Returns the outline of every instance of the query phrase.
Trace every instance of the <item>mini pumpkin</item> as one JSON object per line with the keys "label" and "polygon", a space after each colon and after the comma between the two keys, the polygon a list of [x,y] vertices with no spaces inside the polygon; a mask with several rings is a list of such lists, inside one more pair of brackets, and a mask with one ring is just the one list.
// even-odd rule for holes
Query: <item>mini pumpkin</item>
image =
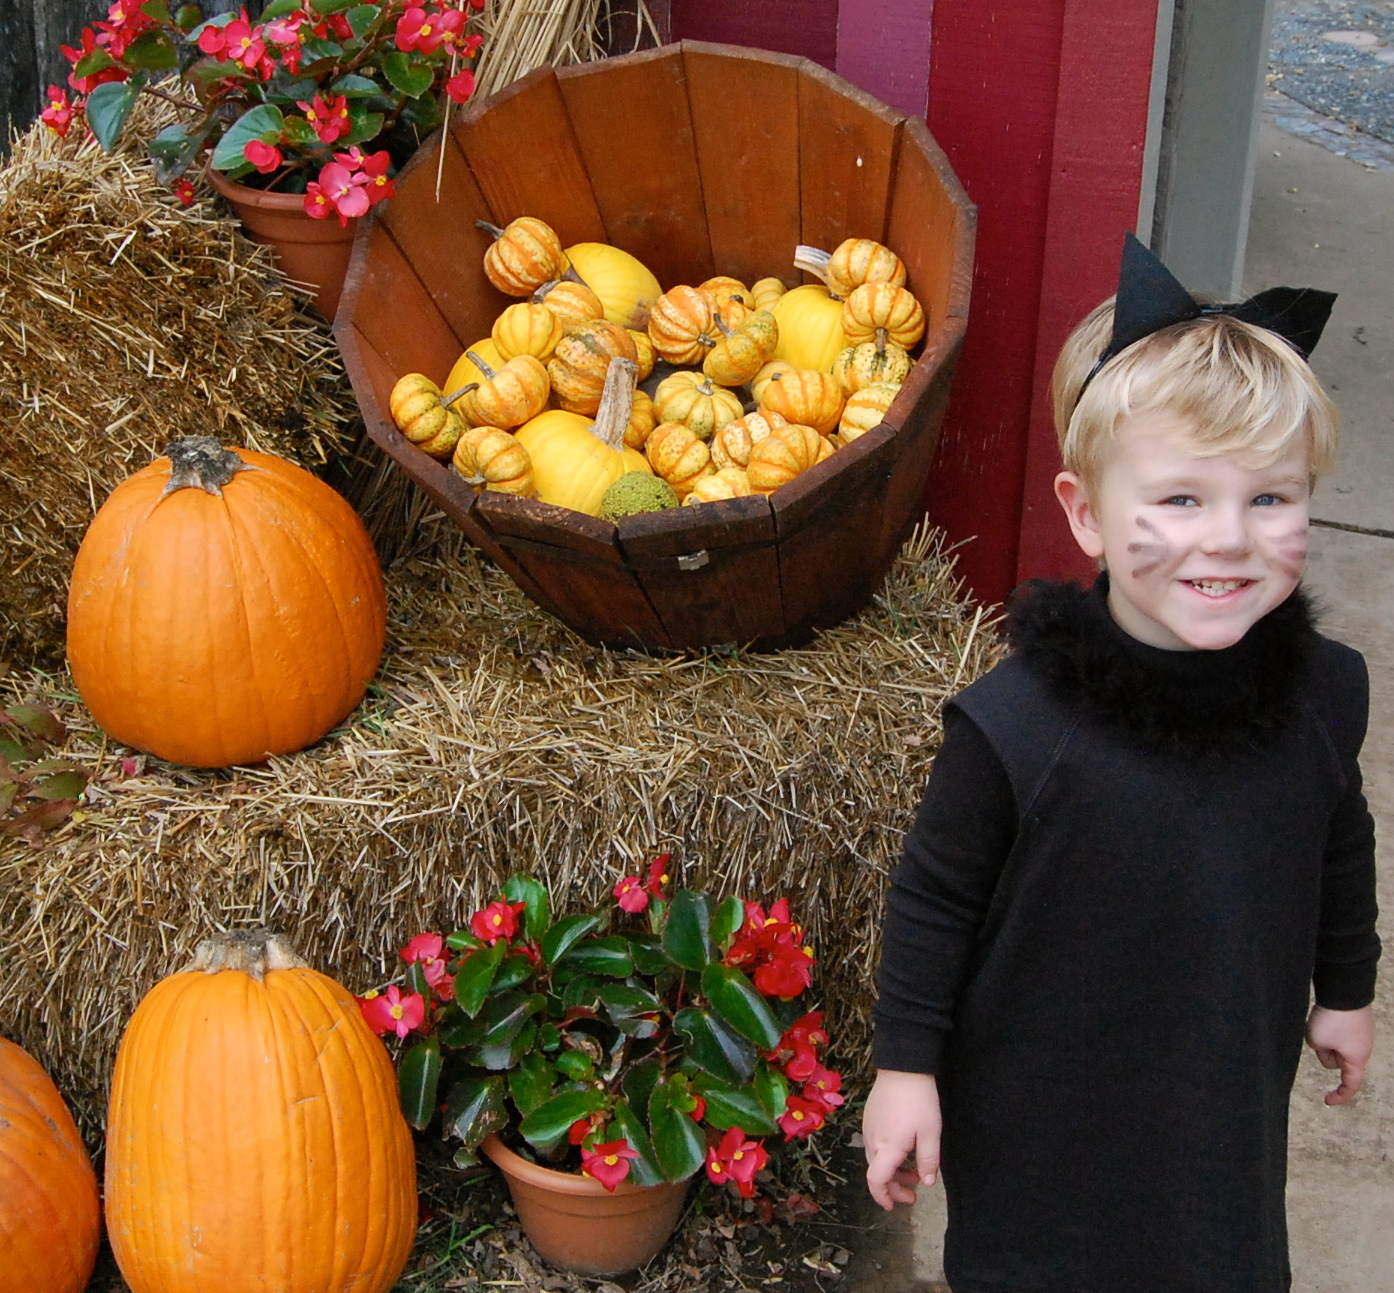
{"label": "mini pumpkin", "polygon": [[872,383],[849,397],[843,411],[838,429],[844,444],[850,443],[881,423],[900,389],[891,383]]}
{"label": "mini pumpkin", "polygon": [[576,323],[605,318],[605,309],[598,296],[587,285],[568,279],[548,281],[536,290],[532,298],[533,303],[544,305],[554,314],[564,327]]}
{"label": "mini pumpkin", "polygon": [[849,347],[840,353],[832,368],[832,374],[848,396],[873,383],[886,382],[898,386],[904,382],[912,366],[912,360],[904,348],[882,336],[878,340]]}
{"label": "mini pumpkin", "polygon": [[673,373],[662,381],[655,392],[654,401],[656,415],[661,422],[679,422],[689,427],[700,440],[709,440],[718,428],[742,415],[741,400],[732,392],[715,384],[703,374],[684,371]]}
{"label": "mini pumpkin", "polygon": [[805,370],[773,374],[764,389],[760,410],[778,412],[791,423],[813,426],[820,434],[828,434],[836,427],[844,402],[840,387],[830,373]]}
{"label": "mini pumpkin", "polygon": [[750,495],[753,491],[747,473],[741,467],[729,466],[697,479],[684,500],[684,505],[718,501]]}
{"label": "mini pumpkin", "polygon": [[747,302],[753,310],[770,309],[789,290],[783,281],[776,277],[766,277],[756,281],[752,286]]}
{"label": "mini pumpkin", "polygon": [[680,498],[685,497],[700,477],[714,473],[707,444],[695,436],[687,427],[677,423],[666,422],[659,425],[649,437],[644,451],[652,470],[671,485]]}
{"label": "mini pumpkin", "polygon": [[648,333],[658,354],[673,365],[700,364],[720,338],[713,301],[705,294],[692,286],[680,285],[661,295],[653,305],[647,324]]}
{"label": "mini pumpkin", "polygon": [[449,458],[466,426],[458,412],[445,403],[443,393],[437,385],[421,373],[408,373],[395,384],[389,400],[389,406],[394,422],[405,438],[429,455],[443,460]]}
{"label": "mini pumpkin", "polygon": [[547,369],[532,354],[522,354],[508,360],[496,371],[476,354],[471,359],[484,375],[484,382],[467,387],[453,402],[468,425],[475,426],[517,427],[537,416],[546,406],[550,388]]}
{"label": "mini pumpkin", "polygon": [[767,309],[751,313],[740,326],[734,330],[718,317],[717,323],[722,337],[703,361],[703,372],[720,385],[730,387],[742,385],[751,380],[772,357],[777,346],[779,333],[775,318]]}
{"label": "mini pumpkin", "polygon": [[470,345],[453,366],[442,388],[447,394],[457,395],[467,386],[484,382],[487,378],[483,370],[476,366],[471,354],[483,360],[485,365],[492,369],[501,368],[506,361],[498,351],[492,337],[486,337]]}
{"label": "mini pumpkin", "polygon": [[494,323],[491,335],[498,353],[505,361],[524,354],[530,355],[544,363],[550,358],[563,331],[563,325],[555,313],[544,305],[531,302],[517,303],[506,308]]}
{"label": "mini pumpkin", "polygon": [[650,376],[654,368],[657,358],[657,354],[652,341],[647,332],[631,329],[627,329],[636,346],[636,360],[638,367],[638,379],[641,383]]}
{"label": "mini pumpkin", "polygon": [[906,269],[900,258],[886,246],[872,239],[846,238],[831,254],[811,246],[801,245],[796,248],[794,263],[796,267],[816,275],[824,281],[834,295],[844,299],[859,286],[869,282],[889,282],[902,287],[906,281]]}
{"label": "mini pumpkin", "polygon": [[621,358],[637,364],[637,353],[634,341],[625,328],[605,320],[589,320],[566,328],[546,369],[557,400],[563,410],[589,416],[598,411],[611,359]]}
{"label": "mini pumpkin", "polygon": [[642,451],[649,436],[659,422],[651,396],[641,389],[635,389],[629,422],[624,433],[624,444],[630,448]]}
{"label": "mini pumpkin", "polygon": [[838,353],[850,344],[843,326],[844,304],[833,297],[826,286],[807,284],[793,289],[778,299],[771,310],[779,326],[779,339],[774,358],[787,360],[798,369],[828,372]]}
{"label": "mini pumpkin", "polygon": [[475,225],[491,234],[493,241],[485,253],[484,270],[491,283],[499,290],[510,296],[528,296],[544,283],[561,276],[567,264],[559,238],[551,227],[539,218],[525,216],[511,221],[504,229],[479,219]]}
{"label": "mini pumpkin", "polygon": [[461,436],[452,458],[452,464],[478,494],[485,489],[526,497],[535,497],[536,491],[531,458],[526,448],[507,430],[491,426],[475,426]]}
{"label": "mini pumpkin", "polygon": [[924,336],[926,325],[925,316],[918,300],[906,289],[890,283],[874,282],[857,287],[847,298],[842,307],[842,329],[853,345],[878,339],[880,335],[908,350]]}
{"label": "mini pumpkin", "polygon": [[771,377],[777,373],[792,372],[797,371],[794,365],[785,360],[776,359],[765,363],[749,384],[751,394],[757,405],[761,400],[765,389]]}
{"label": "mini pumpkin", "polygon": [[805,425],[790,424],[777,429],[755,446],[746,471],[753,492],[768,494],[797,477],[833,452],[832,446],[814,429]]}
{"label": "mini pumpkin", "polygon": [[780,414],[771,411],[765,413],[755,412],[733,420],[717,430],[710,443],[713,462],[719,470],[729,467],[745,467],[748,463],[754,446],[776,429],[787,424],[787,420]]}
{"label": "mini pumpkin", "polygon": [[717,275],[698,285],[698,290],[704,293],[712,302],[714,308],[719,308],[732,298],[738,299],[743,305],[750,305],[750,290],[740,280],[728,275]]}
{"label": "mini pumpkin", "polygon": [[633,255],[609,244],[589,242],[576,244],[566,249],[571,274],[590,287],[603,304],[606,319],[625,328],[641,329],[645,327],[650,309],[662,292],[657,279],[648,268]]}

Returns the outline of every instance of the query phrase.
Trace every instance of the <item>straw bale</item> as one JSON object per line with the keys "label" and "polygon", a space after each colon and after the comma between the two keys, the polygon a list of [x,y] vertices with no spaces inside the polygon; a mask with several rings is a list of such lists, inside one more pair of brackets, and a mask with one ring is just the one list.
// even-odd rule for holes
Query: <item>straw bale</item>
{"label": "straw bale", "polygon": [[360,993],[399,968],[394,951],[420,930],[457,928],[517,868],[544,878],[561,909],[605,900],[616,880],[662,850],[673,850],[678,881],[766,901],[787,894],[819,954],[818,996],[829,1005],[840,1060],[854,1070],[863,1060],[884,877],[895,860],[940,737],[939,705],[997,658],[990,617],[968,602],[938,547],[922,536],[906,550],[874,605],[805,648],[775,654],[717,651],[656,656],[591,647],[529,601],[506,576],[467,548],[417,555],[389,572],[390,654],[370,695],[346,726],[305,752],[255,767],[203,773],[148,760],[133,774],[79,706],[66,677],[31,674],[0,685],[59,705],[72,731],[65,756],[92,770],[92,785],[73,819],[36,849],[14,840],[0,843],[0,1030],[32,1050],[54,1073],[90,1131],[99,1125],[113,1049],[134,1003],[213,929],[265,923],[283,929],[313,962]]}
{"label": "straw bale", "polygon": [[299,313],[266,249],[249,242],[212,199],[184,209],[170,190],[156,183],[140,142],[172,117],[168,104],[143,101],[131,143],[109,156],[78,128],[63,141],[39,123],[17,138],[0,171],[0,413],[7,433],[0,482],[0,658],[14,664],[55,666],[62,659],[63,605],[72,557],[97,505],[120,480],[145,464],[172,438],[214,433],[227,442],[278,453],[308,466],[320,464],[347,444],[356,412],[332,341],[325,326]]}

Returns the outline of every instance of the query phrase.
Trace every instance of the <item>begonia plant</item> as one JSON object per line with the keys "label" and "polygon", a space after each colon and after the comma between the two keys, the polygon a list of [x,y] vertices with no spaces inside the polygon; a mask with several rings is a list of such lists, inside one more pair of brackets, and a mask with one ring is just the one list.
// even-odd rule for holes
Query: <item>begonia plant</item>
{"label": "begonia plant", "polygon": [[476,86],[472,65],[482,38],[466,26],[485,0],[272,0],[254,23],[245,10],[205,19],[197,4],[172,9],[166,0],[115,0],[104,19],[84,29],[78,46],[61,48],[72,65],[68,89],[50,85],[41,119],[60,136],[83,119],[104,149],[114,148],[141,93],[174,103],[186,118],[162,129],[147,142],[158,175],[188,203],[194,191],[183,174],[206,154],[213,169],[250,187],[303,195],[305,211],[316,218],[337,217],[342,225],[393,193],[393,176],[454,105],[468,101]]}
{"label": "begonia plant", "polygon": [[769,906],[682,889],[670,894],[665,854],[642,876],[626,876],[614,886],[615,905],[554,919],[547,890],[533,878],[515,874],[462,931],[418,934],[400,951],[407,968],[402,980],[360,998],[363,1015],[375,1032],[405,1038],[398,1059],[402,1103],[409,1122],[423,1130],[438,1120],[444,1137],[461,1142],[455,1162],[473,1165],[481,1142],[496,1131],[543,1165],[577,1169],[612,1191],[624,1180],[646,1185],[685,1179],[704,1167],[710,1180],[750,1198],[768,1158],[765,1137],[793,1140],[816,1132],[842,1100],[839,1075],[823,1066],[820,1053],[828,1040],[821,1015],[804,1001],[815,961],[783,898]]}

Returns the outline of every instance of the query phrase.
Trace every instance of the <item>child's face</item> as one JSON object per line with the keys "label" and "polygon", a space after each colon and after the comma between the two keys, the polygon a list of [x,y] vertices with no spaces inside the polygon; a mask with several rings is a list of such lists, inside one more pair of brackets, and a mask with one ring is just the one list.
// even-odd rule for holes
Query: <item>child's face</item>
{"label": "child's face", "polygon": [[1288,598],[1300,579],[1308,551],[1309,456],[1305,444],[1266,466],[1239,455],[1199,456],[1194,452],[1187,421],[1163,412],[1130,417],[1119,426],[1117,440],[1092,491],[1072,472],[1057,476],[1056,490],[1079,544],[1089,556],[1102,558],[1110,576],[1109,608],[1119,625],[1138,640],[1167,649],[1220,649],[1237,643],[1254,623]]}

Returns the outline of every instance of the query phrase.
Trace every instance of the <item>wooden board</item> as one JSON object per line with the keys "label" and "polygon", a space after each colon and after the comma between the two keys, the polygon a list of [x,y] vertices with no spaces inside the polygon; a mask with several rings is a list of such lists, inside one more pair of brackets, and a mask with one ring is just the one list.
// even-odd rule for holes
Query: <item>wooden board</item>
{"label": "wooden board", "polygon": [[664,289],[682,283],[697,283],[715,273],[707,225],[681,46],[670,46],[615,59],[563,68],[557,76],[610,242],[638,257],[656,275]]}
{"label": "wooden board", "polygon": [[770,275],[797,282],[792,260],[800,238],[799,143],[799,60],[790,56],[686,41],[682,48],[714,269],[749,284]]}
{"label": "wooden board", "polygon": [[883,240],[902,117],[825,69],[805,62],[800,79],[800,139],[801,242],[830,251],[847,237]]}
{"label": "wooden board", "polygon": [[757,495],[696,506],[678,508],[626,518],[618,526],[620,546],[673,641],[695,646],[748,642],[784,632],[775,527],[768,498]]}
{"label": "wooden board", "polygon": [[626,568],[613,524],[540,502],[487,491],[478,497],[477,514],[493,539],[558,608],[557,614],[578,633],[592,641],[631,647],[674,645],[633,573]]}
{"label": "wooden board", "polygon": [[452,131],[493,213],[492,220],[501,226],[520,216],[531,215],[543,219],[555,229],[565,245],[585,241],[605,241],[606,231],[554,71],[546,66],[527,75],[485,101],[470,104]]}
{"label": "wooden board", "polygon": [[[385,205],[382,221],[422,282],[428,284],[435,304],[464,346],[489,335],[494,319],[512,300],[490,285],[483,268],[483,253],[491,238],[475,226],[476,219],[493,220],[493,214],[457,146],[447,139],[438,200],[436,182],[441,135],[437,134],[418,152],[399,177],[397,195]],[[412,183],[406,182],[416,171],[421,172]]]}

